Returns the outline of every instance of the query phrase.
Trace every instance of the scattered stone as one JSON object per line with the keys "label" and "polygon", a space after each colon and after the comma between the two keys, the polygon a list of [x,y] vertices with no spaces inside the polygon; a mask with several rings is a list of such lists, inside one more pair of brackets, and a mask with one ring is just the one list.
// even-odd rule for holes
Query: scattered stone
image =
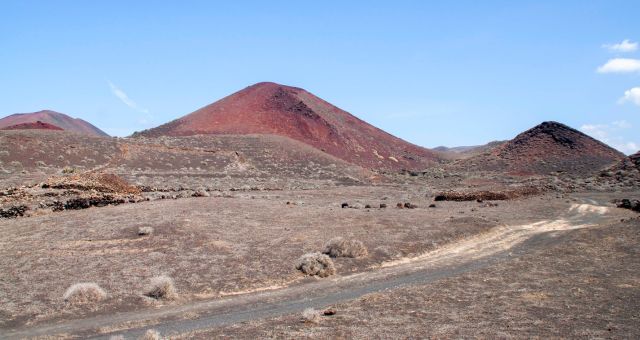
{"label": "scattered stone", "polygon": [[117,205],[126,203],[124,199],[115,197],[110,195],[105,195],[103,196],[96,196],[85,198],[75,198],[68,201],[64,204],[64,209],[69,210],[76,210],[85,209],[93,206],[97,207],[101,207],[109,205]]}
{"label": "scattered stone", "polygon": [[409,202],[405,202],[407,203],[404,203],[404,207],[408,209],[413,209],[417,208],[417,205],[415,205]]}
{"label": "scattered stone", "polygon": [[433,204],[433,203],[429,205],[429,208],[436,208],[436,204]]}
{"label": "scattered stone", "polygon": [[403,209],[404,207],[402,203],[397,203],[396,207],[399,209]]}
{"label": "scattered stone", "polygon": [[383,203],[382,203],[379,205],[380,209],[384,209],[387,208],[387,204]]}
{"label": "scattered stone", "polygon": [[51,203],[52,211],[56,212],[65,210],[64,209],[64,205],[62,202],[58,201],[55,201]]}
{"label": "scattered stone", "polygon": [[341,208],[348,208],[349,206],[349,204],[347,203],[342,203],[341,206]]}
{"label": "scattered stone", "polygon": [[329,308],[323,311],[323,315],[327,316],[331,316],[336,314],[337,312],[335,308]]}
{"label": "scattered stone", "polygon": [[12,206],[6,209],[0,209],[0,217],[5,218],[13,218],[20,217],[24,216],[24,213],[29,209],[27,206],[23,205],[19,205],[17,206]]}
{"label": "scattered stone", "polygon": [[640,212],[640,200],[622,199],[617,205],[618,208],[628,209],[633,211]]}

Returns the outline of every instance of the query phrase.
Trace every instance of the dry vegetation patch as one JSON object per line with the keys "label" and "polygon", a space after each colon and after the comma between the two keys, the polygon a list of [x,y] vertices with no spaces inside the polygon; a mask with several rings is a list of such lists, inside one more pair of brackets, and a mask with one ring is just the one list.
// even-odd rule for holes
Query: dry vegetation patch
{"label": "dry vegetation patch", "polygon": [[94,303],[98,302],[106,298],[106,292],[100,287],[95,283],[76,283],[68,288],[63,297],[65,301],[74,305],[82,305]]}
{"label": "dry vegetation patch", "polygon": [[174,284],[173,280],[169,277],[163,275],[152,278],[148,287],[146,290],[144,295],[158,300],[171,300],[177,298],[177,293]]}
{"label": "dry vegetation patch", "polygon": [[125,180],[114,174],[91,172],[85,172],[85,173],[68,176],[54,177],[49,178],[45,184],[45,185],[55,189],[74,189],[86,191],[93,190],[106,193],[131,194],[137,195],[141,193],[139,188],[130,184]]}
{"label": "dry vegetation patch", "polygon": [[316,310],[313,308],[306,308],[302,313],[302,322],[309,323],[317,324],[321,322],[321,317],[320,312]]}
{"label": "dry vegetation patch", "polygon": [[145,333],[140,339],[141,340],[160,340],[161,338],[160,333],[154,329],[148,329]]}
{"label": "dry vegetation patch", "polygon": [[325,245],[323,252],[331,257],[349,257],[354,258],[363,257],[368,255],[367,249],[361,241],[357,240],[346,240],[341,237],[337,237],[328,241]]}
{"label": "dry vegetation patch", "polygon": [[313,253],[308,253],[300,257],[296,265],[296,269],[300,270],[305,274],[312,276],[327,277],[336,273],[336,270],[333,262],[328,255],[317,252]]}
{"label": "dry vegetation patch", "polygon": [[534,195],[543,193],[541,189],[534,187],[521,187],[521,188],[497,191],[475,191],[469,192],[447,191],[436,194],[434,201],[469,201],[480,200],[478,201],[487,200],[507,200]]}
{"label": "dry vegetation patch", "polygon": [[139,227],[138,230],[137,234],[140,236],[146,236],[151,235],[154,231],[153,227],[147,226],[143,226],[145,227]]}

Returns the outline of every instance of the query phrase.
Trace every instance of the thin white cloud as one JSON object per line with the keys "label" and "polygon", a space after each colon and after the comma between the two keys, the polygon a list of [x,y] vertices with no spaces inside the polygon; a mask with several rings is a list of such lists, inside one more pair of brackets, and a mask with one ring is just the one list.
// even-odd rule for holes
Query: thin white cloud
{"label": "thin white cloud", "polygon": [[620,58],[609,59],[603,66],[598,67],[597,72],[600,73],[627,73],[640,72],[640,59]]}
{"label": "thin white cloud", "polygon": [[618,120],[620,121],[616,121],[612,122],[612,125],[617,128],[622,129],[628,129],[632,127],[632,125],[628,122],[625,120]]}
{"label": "thin white cloud", "polygon": [[622,41],[622,42],[614,44],[607,44],[603,45],[603,48],[605,48],[612,52],[623,52],[623,53],[636,51],[638,48],[638,43],[636,42],[631,42],[630,40],[626,39]]}
{"label": "thin white cloud", "polygon": [[627,102],[630,102],[636,105],[640,106],[640,87],[634,87],[624,92],[624,96],[617,101],[621,104],[623,104]]}
{"label": "thin white cloud", "polygon": [[144,113],[149,113],[149,110],[145,108],[142,108],[136,104],[136,102],[131,99],[126,93],[110,81],[108,81],[108,83],[110,87],[113,94],[118,98],[126,105],[131,108],[137,111]]}
{"label": "thin white cloud", "polygon": [[632,128],[632,125],[626,121],[622,120],[618,121],[615,121],[609,124],[585,124],[580,127],[580,130],[594,138],[597,139],[626,154],[636,153],[639,149],[639,144],[632,141],[626,141],[623,137],[619,135],[620,130]]}

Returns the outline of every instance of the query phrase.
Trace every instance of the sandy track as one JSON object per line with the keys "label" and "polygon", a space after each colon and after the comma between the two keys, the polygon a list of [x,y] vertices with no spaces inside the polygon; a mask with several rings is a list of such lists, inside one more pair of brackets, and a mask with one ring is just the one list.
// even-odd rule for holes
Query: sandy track
{"label": "sandy track", "polygon": [[[111,335],[122,334],[128,337],[140,336],[149,328],[157,329],[164,335],[176,334],[218,326],[300,312],[305,308],[312,307],[318,308],[371,293],[418,283],[426,283],[478,269],[526,252],[534,248],[548,246],[555,241],[554,232],[590,227],[615,217],[609,216],[607,207],[590,204],[576,204],[563,216],[553,221],[542,221],[530,224],[514,226],[502,226],[485,233],[443,247],[417,257],[399,259],[374,267],[368,272],[305,283],[288,287],[266,287],[258,291],[219,299],[151,310],[105,315],[41,326],[6,331],[0,338],[9,339],[51,335],[63,335],[83,338],[93,336],[98,332],[103,334],[95,337],[108,339]],[[189,315],[190,319],[184,319],[184,315]]]}

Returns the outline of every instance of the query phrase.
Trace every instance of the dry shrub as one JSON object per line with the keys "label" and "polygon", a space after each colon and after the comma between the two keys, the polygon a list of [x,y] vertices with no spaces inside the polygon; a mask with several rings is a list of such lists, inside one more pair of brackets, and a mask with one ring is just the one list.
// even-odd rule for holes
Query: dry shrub
{"label": "dry shrub", "polygon": [[152,278],[148,287],[145,293],[146,296],[156,299],[169,300],[173,299],[177,297],[177,295],[174,284],[172,279],[166,276],[158,276]]}
{"label": "dry shrub", "polygon": [[75,172],[76,170],[74,168],[67,166],[66,166],[62,169],[62,173],[65,174],[70,174]]}
{"label": "dry shrub", "polygon": [[160,333],[154,329],[148,329],[145,333],[140,339],[141,340],[161,340]]}
{"label": "dry shrub", "polygon": [[449,191],[438,193],[433,200],[437,201],[463,201],[486,200],[508,200],[540,194],[543,192],[540,189],[535,187],[526,186],[524,187],[499,191],[479,191],[465,192]]}
{"label": "dry shrub", "polygon": [[333,262],[330,257],[324,254],[318,252],[313,253],[308,253],[300,257],[296,265],[296,269],[300,270],[304,273],[311,276],[316,275],[320,277],[326,277],[335,274],[336,271]]}
{"label": "dry shrub", "polygon": [[63,296],[64,300],[72,304],[78,304],[78,305],[98,302],[106,298],[106,292],[100,287],[95,283],[76,283],[68,288]]}
{"label": "dry shrub", "polygon": [[349,257],[353,258],[362,257],[366,256],[368,253],[367,249],[361,241],[357,240],[346,240],[341,237],[337,237],[330,240],[326,243],[324,248],[323,253],[335,258],[336,257]]}
{"label": "dry shrub", "polygon": [[138,235],[141,236],[146,236],[152,234],[154,230],[152,227],[147,226],[145,227],[139,227],[138,230]]}
{"label": "dry shrub", "polygon": [[137,195],[141,193],[141,190],[137,187],[129,183],[120,177],[114,174],[91,172],[85,172],[80,174],[75,174],[68,176],[56,177],[52,177],[47,180],[46,184],[52,188],[57,189],[73,189],[86,191],[93,190],[100,192],[108,193],[132,194]]}
{"label": "dry shrub", "polygon": [[321,317],[320,312],[312,308],[306,308],[302,313],[302,321],[306,323],[312,323],[316,324],[321,322]]}

